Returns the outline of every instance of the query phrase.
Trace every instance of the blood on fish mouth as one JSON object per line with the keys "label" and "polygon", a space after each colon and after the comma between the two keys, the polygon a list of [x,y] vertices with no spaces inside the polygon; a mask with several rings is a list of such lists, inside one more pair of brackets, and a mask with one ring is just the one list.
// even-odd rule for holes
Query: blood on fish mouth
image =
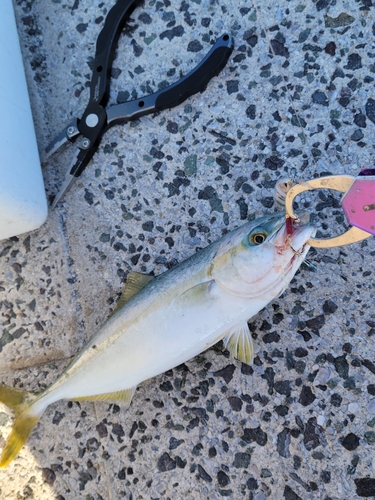
{"label": "blood on fish mouth", "polygon": [[299,222],[299,219],[293,219],[288,215],[286,215],[286,242],[294,254],[298,256],[299,255],[303,255],[305,245],[301,246],[303,247],[299,251],[294,249],[291,243],[291,237],[294,231],[294,224]]}

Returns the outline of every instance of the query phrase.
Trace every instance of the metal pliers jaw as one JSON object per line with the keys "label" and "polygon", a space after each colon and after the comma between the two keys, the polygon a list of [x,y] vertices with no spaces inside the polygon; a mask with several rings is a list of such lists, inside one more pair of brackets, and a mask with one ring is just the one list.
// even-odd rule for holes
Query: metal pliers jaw
{"label": "metal pliers jaw", "polygon": [[116,44],[123,26],[137,3],[135,0],[119,0],[109,12],[103,28],[98,37],[92,78],[90,84],[90,99],[81,119],[73,119],[56,137],[45,150],[44,162],[64,144],[69,141],[75,143],[77,150],[69,167],[60,190],[52,202],[53,209],[78,176],[79,177],[90,161],[98,147],[102,136],[108,128],[117,123],[125,123],[145,115],[177,106],[191,96],[205,89],[209,81],[223,69],[233,49],[233,37],[226,33],[216,40],[211,49],[196,68],[173,84],[153,94],[121,104],[106,107],[109,95],[110,72]]}
{"label": "metal pliers jaw", "polygon": [[310,238],[308,244],[313,247],[320,248],[327,248],[345,245],[361,241],[375,234],[375,176],[371,175],[365,175],[356,177],[348,175],[333,175],[302,182],[292,187],[286,195],[285,202],[286,216],[298,221],[298,217],[293,213],[293,202],[296,197],[305,191],[319,189],[330,189],[345,193],[341,201],[344,212],[348,221],[352,226],[348,231],[341,235],[336,237],[324,239]]}

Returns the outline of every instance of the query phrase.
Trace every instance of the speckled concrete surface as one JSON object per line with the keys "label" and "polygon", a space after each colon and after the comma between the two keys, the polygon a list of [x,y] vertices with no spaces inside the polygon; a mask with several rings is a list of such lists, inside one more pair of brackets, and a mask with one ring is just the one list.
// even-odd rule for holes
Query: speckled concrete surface
{"label": "speckled concrete surface", "polygon": [[[1,382],[37,392],[55,380],[69,360],[106,319],[120,294],[128,270],[161,273],[248,218],[274,211],[274,182],[295,168],[299,180],[327,173],[357,174],[360,168],[373,167],[375,48],[375,15],[371,0],[345,2],[338,0],[259,2],[227,0],[146,1],[135,10],[120,39],[113,70],[111,104],[148,93],[188,72],[209,50],[211,41],[226,31],[234,35],[235,49],[224,71],[205,90],[178,107],[107,131],[91,164],[40,230],[0,242]],[[220,344],[180,367],[140,385],[127,412],[117,405],[61,402],[50,406],[15,462],[0,473],[2,499],[208,499],[353,499],[375,496],[375,332],[373,267],[375,246],[373,238],[349,247],[309,252],[309,258],[318,270],[303,266],[286,293],[249,322],[259,350],[252,369],[231,358]],[[85,0],[15,0],[15,8],[40,149],[73,117],[82,112],[87,102],[90,65],[98,35],[113,1]],[[322,235],[338,234],[346,227],[337,196],[322,192],[300,198],[300,205],[309,209]],[[43,169],[48,197],[57,192],[73,150],[67,147]],[[1,446],[10,430],[11,415],[5,407],[0,408]]]}

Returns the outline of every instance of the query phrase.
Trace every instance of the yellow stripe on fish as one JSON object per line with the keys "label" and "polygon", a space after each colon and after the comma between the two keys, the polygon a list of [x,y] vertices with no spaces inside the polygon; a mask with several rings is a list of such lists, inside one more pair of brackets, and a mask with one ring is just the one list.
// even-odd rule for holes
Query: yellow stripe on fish
{"label": "yellow stripe on fish", "polygon": [[315,229],[309,224],[294,227],[292,235],[287,239],[284,214],[274,214],[246,223],[166,272],[156,277],[130,273],[127,285],[117,307],[103,326],[76,356],[56,381],[41,394],[31,394],[0,385],[0,402],[14,410],[15,418],[12,431],[0,459],[0,467],[5,467],[15,458],[47,406],[60,400],[114,401],[129,405],[137,384],[185,362],[222,339],[230,353],[245,363],[252,363],[254,355],[253,344],[247,321],[283,292],[302,263],[309,248],[306,241],[315,234]]}

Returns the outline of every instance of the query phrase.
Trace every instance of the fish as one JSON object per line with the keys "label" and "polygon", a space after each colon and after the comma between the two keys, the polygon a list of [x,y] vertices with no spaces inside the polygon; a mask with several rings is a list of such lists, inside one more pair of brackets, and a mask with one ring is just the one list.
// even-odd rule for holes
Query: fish
{"label": "fish", "polygon": [[285,213],[276,213],[248,222],[232,231],[167,271],[155,277],[134,272],[129,273],[123,293],[111,316],[81,350],[54,383],[41,393],[32,393],[0,384],[0,401],[14,411],[13,426],[0,458],[0,467],[6,467],[18,454],[47,407],[60,400],[114,402],[129,406],[137,385],[185,362],[222,340],[232,355],[244,363],[251,364],[254,358],[253,340],[247,322],[271,301],[282,294],[302,263],[309,249],[308,241],[315,233],[315,227],[309,223],[294,224],[292,233],[287,227]]}

